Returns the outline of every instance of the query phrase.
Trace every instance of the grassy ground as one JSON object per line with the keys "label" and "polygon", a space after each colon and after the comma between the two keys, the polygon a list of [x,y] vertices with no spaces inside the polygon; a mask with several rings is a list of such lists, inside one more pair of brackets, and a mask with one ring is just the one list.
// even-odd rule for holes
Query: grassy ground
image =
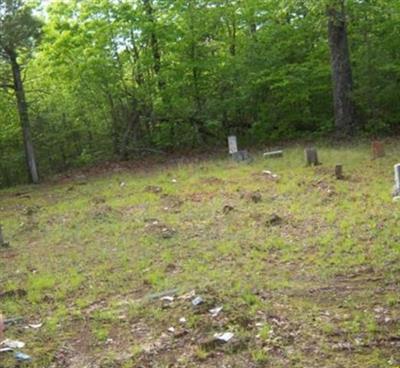
{"label": "grassy ground", "polygon": [[[32,367],[400,367],[400,203],[392,203],[393,164],[399,161],[397,144],[390,144],[385,158],[371,161],[368,147],[360,145],[348,148],[320,148],[319,154],[323,165],[315,168],[304,168],[302,148],[294,147],[286,151],[283,159],[265,160],[259,156],[249,165],[223,160],[170,167],[151,173],[115,172],[105,177],[78,179],[67,183],[0,191],[0,220],[12,247],[0,251],[0,309],[6,317],[23,316],[26,322],[6,329],[6,337],[26,342],[25,352],[33,356]],[[234,332],[234,338],[226,344],[216,344],[213,333]],[[333,176],[333,166],[340,161],[344,166],[346,180],[338,181]],[[15,363],[10,353],[0,353],[0,367],[13,367]],[[195,308],[190,302],[194,290],[205,302]],[[160,298],[171,289],[175,289],[173,303]],[[224,309],[214,318],[207,310],[221,305]],[[26,324],[44,322],[39,329],[25,328]],[[271,170],[278,178],[262,174],[262,170]]]}

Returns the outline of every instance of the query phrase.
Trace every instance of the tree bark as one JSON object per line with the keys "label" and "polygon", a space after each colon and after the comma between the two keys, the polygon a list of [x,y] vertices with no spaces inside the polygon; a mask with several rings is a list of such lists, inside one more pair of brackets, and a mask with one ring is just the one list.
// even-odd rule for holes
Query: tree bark
{"label": "tree bark", "polygon": [[8,53],[10,59],[12,70],[14,85],[15,94],[16,98],[19,117],[23,134],[23,138],[25,153],[26,162],[30,179],[32,183],[36,184],[39,183],[39,177],[36,163],[33,143],[31,134],[28,110],[25,94],[25,92],[21,76],[21,71],[20,66],[17,60],[17,53],[11,49]]}
{"label": "tree bark", "polygon": [[346,17],[344,5],[344,0],[340,0],[339,5],[335,7],[328,8],[328,35],[331,58],[331,60],[334,107],[335,125],[337,132],[340,136],[345,136],[354,132],[355,125],[354,116],[355,112],[354,103],[352,98],[353,82],[349,48],[348,43]]}
{"label": "tree bark", "polygon": [[158,86],[160,90],[163,90],[165,83],[160,77],[161,63],[161,54],[159,45],[159,41],[156,32],[156,20],[154,14],[153,3],[149,0],[143,0],[145,10],[148,20],[151,24],[150,43],[153,56],[153,68],[154,72],[158,79]]}

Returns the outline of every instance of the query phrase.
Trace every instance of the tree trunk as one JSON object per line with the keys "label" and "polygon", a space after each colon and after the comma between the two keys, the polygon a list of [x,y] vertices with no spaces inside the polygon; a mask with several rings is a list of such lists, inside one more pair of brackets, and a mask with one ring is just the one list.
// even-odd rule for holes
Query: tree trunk
{"label": "tree trunk", "polygon": [[345,136],[352,133],[355,127],[354,116],[355,111],[352,96],[353,83],[349,49],[347,35],[346,16],[344,6],[344,0],[341,0],[339,7],[332,7],[328,8],[328,14],[329,18],[328,25],[328,32],[329,44],[331,55],[331,61],[334,105],[335,125],[338,135]]}
{"label": "tree trunk", "polygon": [[9,57],[11,62],[14,84],[15,93],[17,102],[18,112],[23,134],[23,138],[25,153],[26,162],[31,182],[35,184],[39,182],[38,170],[37,169],[35,157],[33,144],[31,135],[28,111],[24,88],[21,76],[21,72],[20,67],[17,60],[17,55],[15,51],[9,51]]}
{"label": "tree trunk", "polygon": [[161,54],[159,46],[159,41],[156,32],[156,22],[154,14],[153,3],[149,0],[143,0],[145,10],[148,20],[151,24],[150,43],[153,56],[153,68],[154,72],[158,79],[158,86],[160,90],[163,90],[165,85],[164,80],[160,79],[161,61]]}

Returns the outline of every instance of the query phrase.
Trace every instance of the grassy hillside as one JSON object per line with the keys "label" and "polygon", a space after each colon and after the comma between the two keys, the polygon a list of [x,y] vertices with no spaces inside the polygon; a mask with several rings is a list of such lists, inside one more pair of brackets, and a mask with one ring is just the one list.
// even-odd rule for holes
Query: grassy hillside
{"label": "grassy hillside", "polygon": [[[227,159],[170,167],[150,173],[117,171],[102,177],[79,178],[60,184],[21,188],[0,192],[0,222],[11,247],[0,251],[0,310],[7,318],[22,316],[26,321],[6,329],[6,337],[26,342],[25,352],[32,356],[31,367],[391,367],[400,367],[400,203],[392,202],[393,165],[400,160],[398,147],[394,143],[387,147],[386,158],[371,160],[368,146],[318,149],[323,166],[305,168],[302,147],[294,147],[286,151],[283,159],[266,160],[257,155],[251,164],[237,164]],[[231,331],[235,336],[226,344],[214,342],[213,334]],[[0,353],[0,365],[11,368],[15,363],[11,353]],[[335,163],[344,164],[345,180],[337,181],[333,175]],[[196,307],[191,304],[194,293],[205,301]],[[223,305],[222,311],[214,318],[208,310]],[[43,321],[39,329],[23,327]],[[174,301],[161,300],[163,295],[174,295]],[[262,170],[269,170],[278,177],[266,174]]]}

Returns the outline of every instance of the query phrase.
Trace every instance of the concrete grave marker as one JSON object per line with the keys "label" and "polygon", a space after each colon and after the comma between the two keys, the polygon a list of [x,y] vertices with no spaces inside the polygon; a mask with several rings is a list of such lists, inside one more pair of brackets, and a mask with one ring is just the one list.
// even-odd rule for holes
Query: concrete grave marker
{"label": "concrete grave marker", "polygon": [[283,156],[283,151],[281,150],[275,150],[277,151],[272,151],[266,152],[262,155],[266,158],[278,158]]}
{"label": "concrete grave marker", "polygon": [[232,155],[233,160],[238,162],[245,161],[249,161],[250,159],[250,157],[247,150],[239,150],[241,151],[234,152]]}
{"label": "concrete grave marker", "polygon": [[228,136],[229,153],[234,161],[239,162],[245,161],[246,162],[250,162],[251,160],[247,150],[238,150],[237,141],[237,140],[236,136]]}
{"label": "concrete grave marker", "polygon": [[315,166],[320,165],[320,163],[318,159],[318,156],[316,148],[312,147],[310,148],[306,148],[304,152],[305,154],[305,158],[307,166]]}
{"label": "concrete grave marker", "polygon": [[396,164],[394,167],[395,185],[393,195],[395,197],[399,197],[400,195],[400,164]]}
{"label": "concrete grave marker", "polygon": [[231,155],[238,152],[237,141],[237,140],[236,136],[229,136],[228,139],[229,150],[229,154],[231,154]]}
{"label": "concrete grave marker", "polygon": [[343,170],[343,166],[341,164],[337,164],[335,167],[335,175],[337,180],[342,180],[344,179]]}
{"label": "concrete grave marker", "polygon": [[9,243],[5,242],[2,231],[2,225],[0,225],[0,248],[3,247],[8,247],[9,245]]}
{"label": "concrete grave marker", "polygon": [[385,156],[385,153],[383,143],[380,141],[373,141],[371,147],[372,145],[372,158],[375,159],[380,158]]}

